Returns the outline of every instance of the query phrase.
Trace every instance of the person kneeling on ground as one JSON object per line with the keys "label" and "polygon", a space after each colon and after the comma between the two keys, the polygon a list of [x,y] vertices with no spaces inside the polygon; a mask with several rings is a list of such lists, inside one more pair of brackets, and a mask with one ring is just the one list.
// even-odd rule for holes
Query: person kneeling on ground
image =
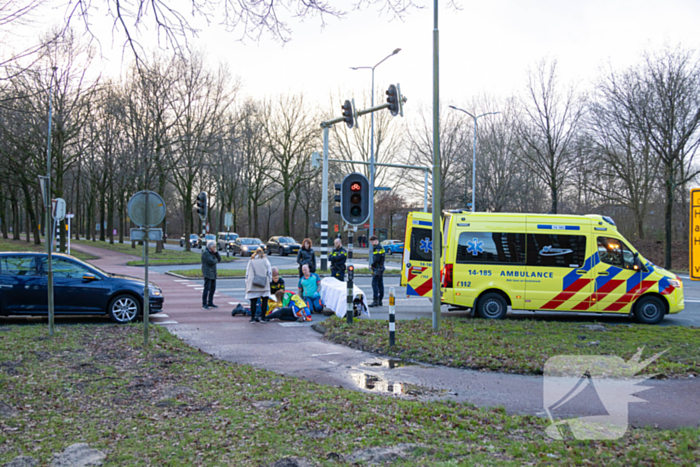
{"label": "person kneeling on ground", "polygon": [[299,280],[298,286],[299,294],[308,305],[312,313],[313,312],[320,312],[323,310],[323,306],[320,301],[320,291],[321,281],[319,276],[315,273],[311,273],[309,266],[305,264],[302,267],[302,276]]}

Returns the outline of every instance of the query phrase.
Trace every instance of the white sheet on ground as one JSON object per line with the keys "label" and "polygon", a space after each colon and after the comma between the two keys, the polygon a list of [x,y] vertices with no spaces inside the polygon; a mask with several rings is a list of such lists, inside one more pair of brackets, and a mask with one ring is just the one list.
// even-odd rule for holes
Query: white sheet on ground
{"label": "white sheet on ground", "polygon": [[[321,280],[321,298],[324,306],[332,309],[339,318],[344,318],[347,308],[347,282],[342,282],[332,277],[328,277]],[[369,318],[370,316],[367,305],[366,296],[363,292],[357,285],[353,285],[353,300],[358,299],[361,295],[362,305],[362,314]]]}

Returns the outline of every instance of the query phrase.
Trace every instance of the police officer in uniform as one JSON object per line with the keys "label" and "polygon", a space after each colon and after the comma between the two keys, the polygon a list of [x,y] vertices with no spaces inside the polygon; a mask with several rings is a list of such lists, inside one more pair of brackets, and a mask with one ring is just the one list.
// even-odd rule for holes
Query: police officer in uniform
{"label": "police officer in uniform", "polygon": [[374,235],[369,238],[373,249],[373,261],[371,265],[372,274],[373,301],[368,307],[374,307],[383,306],[382,301],[384,293],[383,274],[385,267],[384,265],[385,261],[385,252],[384,248],[380,246],[377,236]]}
{"label": "police officer in uniform", "polygon": [[340,238],[336,238],[334,242],[335,249],[330,253],[329,258],[331,265],[331,270],[332,276],[340,281],[344,281],[346,265],[347,255],[347,251],[343,248],[342,244],[342,240]]}

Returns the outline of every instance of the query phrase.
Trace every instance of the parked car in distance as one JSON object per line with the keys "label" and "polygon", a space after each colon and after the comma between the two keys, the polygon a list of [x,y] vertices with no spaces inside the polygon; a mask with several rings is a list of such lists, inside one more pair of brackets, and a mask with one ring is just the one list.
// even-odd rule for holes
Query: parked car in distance
{"label": "parked car in distance", "polygon": [[217,247],[219,251],[231,250],[235,241],[240,236],[236,233],[232,232],[219,232],[217,236]]}
{"label": "parked car in distance", "polygon": [[239,254],[242,256],[250,256],[254,253],[257,248],[262,247],[264,250],[266,246],[259,238],[247,238],[249,237],[242,238],[238,237],[234,242],[232,250],[231,250],[233,255]]}
{"label": "parked car in distance", "polygon": [[201,235],[199,238],[199,243],[198,248],[203,249],[206,245],[206,243],[210,240],[212,240],[216,242],[216,236],[213,234],[207,234],[205,235]]}
{"label": "parked car in distance", "polygon": [[[144,281],[136,278],[109,273],[67,254],[55,253],[52,257],[52,268],[54,280],[54,310],[57,315],[62,314],[108,315],[113,321],[122,324],[132,322],[140,316],[143,308]],[[0,315],[48,315],[48,281],[47,277],[48,263],[46,253],[24,252],[0,252]],[[162,311],[164,299],[161,289],[154,284],[149,284],[149,313],[153,314]]]}
{"label": "parked car in distance", "polygon": [[[191,248],[195,248],[198,246],[199,242],[199,236],[196,234],[190,234],[190,240],[189,238]],[[184,248],[185,246],[185,235],[182,235],[180,239],[180,247]]]}
{"label": "parked car in distance", "polygon": [[398,254],[402,254],[404,250],[404,242],[399,240],[385,240],[381,242],[381,246],[383,247],[388,255]]}
{"label": "parked car in distance", "polygon": [[300,248],[300,244],[296,240],[291,237],[283,236],[278,236],[276,237],[271,237],[266,246],[266,251],[268,255],[275,254],[282,256],[286,256],[290,254],[297,254]]}

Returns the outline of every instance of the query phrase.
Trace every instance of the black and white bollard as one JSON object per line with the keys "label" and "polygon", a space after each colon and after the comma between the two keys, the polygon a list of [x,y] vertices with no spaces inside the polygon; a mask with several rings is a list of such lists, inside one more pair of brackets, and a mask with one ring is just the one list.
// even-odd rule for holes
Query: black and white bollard
{"label": "black and white bollard", "polygon": [[346,324],[353,324],[353,315],[354,311],[353,306],[353,298],[354,288],[353,284],[354,276],[353,253],[353,231],[351,228],[348,232],[348,264],[347,269],[348,273],[347,288],[347,297],[346,320]]}
{"label": "black and white bollard", "polygon": [[389,297],[389,345],[394,347],[395,343],[395,288],[391,286]]}

